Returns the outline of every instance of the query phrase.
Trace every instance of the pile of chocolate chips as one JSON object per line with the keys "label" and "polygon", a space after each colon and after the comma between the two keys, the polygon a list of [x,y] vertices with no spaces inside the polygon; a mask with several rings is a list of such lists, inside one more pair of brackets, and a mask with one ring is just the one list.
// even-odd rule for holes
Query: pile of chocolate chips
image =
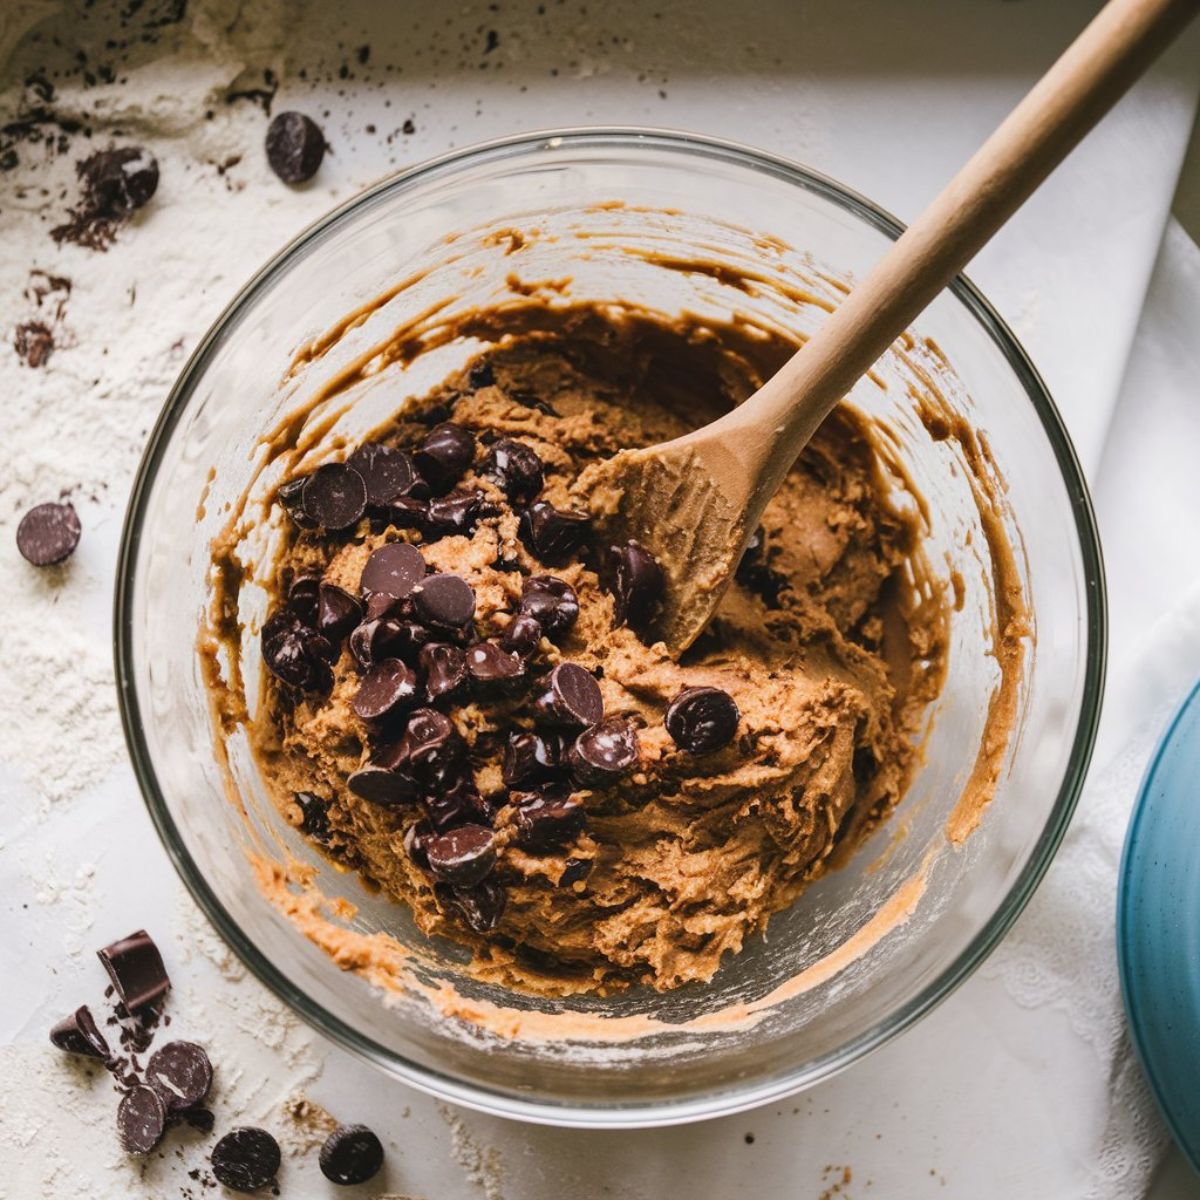
{"label": "pile of chocolate chips", "polygon": [[[414,541],[389,541],[369,555],[356,596],[316,575],[299,575],[262,628],[262,653],[268,669],[285,687],[318,696],[329,691],[344,644],[360,677],[351,707],[367,729],[368,757],[347,781],[354,795],[398,814],[409,858],[431,877],[439,906],[479,934],[495,929],[505,908],[505,889],[496,877],[499,815],[518,846],[531,853],[566,852],[584,830],[588,816],[578,791],[608,788],[636,769],[641,757],[637,729],[625,715],[606,715],[596,677],[577,662],[545,660],[544,643],[561,643],[580,615],[578,596],[567,582],[549,571],[575,557],[595,556],[588,513],[557,508],[542,497],[545,467],[532,445],[503,436],[482,446],[469,428],[443,420],[409,450],[378,443],[363,444],[343,463],[329,463],[280,487],[278,499],[298,528],[325,540],[357,540],[366,528],[405,530],[422,544],[473,532],[478,522],[501,511],[482,490],[461,486],[469,471],[494,482],[519,520],[520,539],[547,571],[523,578],[521,596],[500,636],[484,639],[476,628],[475,594],[459,575],[432,572]],[[665,577],[656,559],[636,542],[608,548],[607,572],[618,622],[647,637],[662,605]],[[717,688],[682,690],[664,714],[667,731],[682,750],[708,754],[733,741],[740,718],[734,699]],[[478,789],[469,747],[447,712],[468,701],[497,705],[509,726],[503,762],[504,792],[484,797]],[[296,795],[306,832],[327,844],[329,827],[323,798],[305,791]],[[586,878],[590,861],[570,857],[561,884]],[[475,388],[495,382],[488,364],[477,364],[467,377]]]}

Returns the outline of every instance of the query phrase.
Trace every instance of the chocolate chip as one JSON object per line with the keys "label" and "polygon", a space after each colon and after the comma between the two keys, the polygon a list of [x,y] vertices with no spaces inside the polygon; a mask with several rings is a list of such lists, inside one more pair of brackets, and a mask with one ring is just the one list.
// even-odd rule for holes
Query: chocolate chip
{"label": "chocolate chip", "polygon": [[383,1147],[377,1136],[365,1125],[340,1126],[331,1133],[322,1146],[319,1155],[319,1168],[328,1180],[339,1185],[352,1185],[364,1183],[373,1177],[381,1168],[384,1157]]}
{"label": "chocolate chip", "polygon": [[645,547],[632,540],[623,545],[610,547],[610,557],[616,618],[619,625],[626,624],[639,634],[644,633],[660,612],[665,592],[665,578],[657,560]]}
{"label": "chocolate chip", "polygon": [[495,480],[513,504],[522,505],[534,500],[544,486],[544,474],[542,460],[533,448],[524,443],[508,438],[501,438],[492,445],[484,461],[481,473]]}
{"label": "chocolate chip", "polygon": [[573,857],[567,859],[563,870],[558,879],[558,886],[568,887],[587,878],[591,871],[593,864],[591,860]]}
{"label": "chocolate chip", "polygon": [[453,767],[435,790],[428,791],[424,798],[425,809],[434,828],[441,832],[467,823],[480,823],[485,814],[484,806],[474,780],[469,773],[460,767]]}
{"label": "chocolate chip", "polygon": [[563,580],[551,575],[535,575],[525,579],[518,613],[535,618],[548,638],[557,642],[574,626],[579,614],[579,606],[577,596],[573,588]]}
{"label": "chocolate chip", "polygon": [[80,164],[87,205],[98,215],[121,218],[146,204],[155,194],[159,180],[159,169],[156,159],[143,147],[127,146],[98,152]]}
{"label": "chocolate chip", "polygon": [[543,561],[550,562],[561,561],[579,549],[590,527],[590,515],[581,512],[557,509],[547,501],[536,501],[522,513],[519,528],[522,538],[533,554]]}
{"label": "chocolate chip", "polygon": [[484,503],[481,493],[456,491],[446,496],[433,499],[426,504],[421,529],[427,541],[435,541],[448,536],[469,536],[481,516],[495,514],[495,510]]}
{"label": "chocolate chip", "polygon": [[419,549],[411,544],[400,542],[392,542],[380,547],[371,554],[364,567],[360,582],[361,590],[370,595],[385,595],[399,600],[409,596],[415,585],[425,578],[426,563]]}
{"label": "chocolate chip", "polygon": [[302,791],[294,794],[294,801],[301,811],[302,816],[300,828],[303,833],[321,843],[328,843],[331,832],[328,816],[328,807],[326,802],[312,792]]}
{"label": "chocolate chip", "polygon": [[132,1013],[160,999],[171,985],[157,947],[146,931],[140,930],[98,951],[98,956],[113,984],[118,996],[128,1012]]}
{"label": "chocolate chip", "polygon": [[740,719],[738,707],[729,694],[715,687],[694,687],[685,689],[673,699],[666,712],[665,723],[668,732],[677,745],[690,753],[699,755],[714,752],[729,744],[735,736]]}
{"label": "chocolate chip", "polygon": [[586,812],[582,802],[569,794],[556,790],[548,790],[540,793],[513,795],[517,805],[514,820],[519,844],[529,850],[543,850],[564,846],[574,840],[583,829],[586,821]]}
{"label": "chocolate chip", "polygon": [[447,643],[431,643],[421,648],[418,662],[425,679],[425,692],[430,702],[447,701],[462,698],[468,678],[464,652],[461,648]]}
{"label": "chocolate chip", "polygon": [[364,617],[364,622],[377,620],[381,618],[400,615],[404,613],[405,609],[404,599],[383,593],[367,594]]}
{"label": "chocolate chip", "polygon": [[492,870],[496,860],[495,836],[486,826],[475,824],[465,824],[452,829],[429,840],[426,849],[430,872],[439,880],[461,887],[468,887],[481,881]]}
{"label": "chocolate chip", "polygon": [[268,1185],[274,1180],[281,1164],[280,1148],[274,1137],[263,1129],[241,1125],[224,1135],[213,1148],[210,1159],[214,1177],[223,1186],[239,1192],[251,1192]]}
{"label": "chocolate chip", "polygon": [[470,647],[466,653],[465,660],[472,687],[476,694],[482,698],[491,698],[501,696],[514,696],[523,691],[526,684],[526,673],[524,664],[518,656],[503,650],[497,643],[486,641]]}
{"label": "chocolate chip", "polygon": [[470,431],[452,422],[442,422],[432,428],[413,457],[417,469],[435,493],[442,494],[450,490],[462,477],[474,460],[477,440]]}
{"label": "chocolate chip", "polygon": [[271,169],[284,183],[295,184],[306,182],[314,176],[321,165],[326,148],[326,142],[320,128],[306,115],[293,111],[278,113],[270,122],[265,141],[266,156]]}
{"label": "chocolate chip", "polygon": [[110,1059],[111,1053],[106,1040],[96,1024],[89,1008],[85,1004],[57,1023],[50,1032],[50,1040],[59,1049],[69,1053],[105,1060]]}
{"label": "chocolate chip", "polygon": [[405,851],[416,866],[422,870],[428,871],[429,867],[427,853],[427,846],[429,841],[435,834],[431,824],[425,820],[419,820],[409,827],[404,833],[403,844]]}
{"label": "chocolate chip", "polygon": [[351,467],[343,463],[326,463],[307,477],[302,494],[302,501],[305,513],[319,526],[328,530],[341,531],[353,527],[363,516],[366,505],[366,487],[361,475]]}
{"label": "chocolate chip", "polygon": [[313,574],[303,574],[296,577],[288,588],[287,597],[287,607],[303,624],[316,629],[319,613],[319,590],[321,582],[320,576]]}
{"label": "chocolate chip", "polygon": [[356,795],[372,804],[386,808],[395,807],[414,801],[418,795],[417,783],[406,772],[391,769],[384,765],[370,762],[349,775],[346,786]]}
{"label": "chocolate chip", "polygon": [[435,574],[427,577],[413,589],[411,594],[415,611],[419,619],[437,627],[451,629],[461,629],[471,622],[475,613],[475,596],[473,590],[461,577],[451,574]]}
{"label": "chocolate chip", "polygon": [[537,717],[547,724],[569,727],[586,727],[597,723],[603,718],[603,701],[599,687],[592,675],[577,664],[567,662],[556,665],[546,678],[543,693],[534,701],[534,710]]}
{"label": "chocolate chip", "polygon": [[581,733],[566,752],[566,762],[579,785],[596,788],[610,785],[634,769],[640,758],[640,747],[636,731],[629,721],[620,717],[613,717],[602,721]]}
{"label": "chocolate chip", "polygon": [[405,451],[379,443],[369,442],[358,447],[347,459],[347,464],[359,472],[365,483],[368,504],[380,508],[387,507],[422,490],[421,483],[411,456]]}
{"label": "chocolate chip", "polygon": [[289,686],[305,690],[325,690],[333,683],[328,661],[336,654],[328,640],[310,628],[290,609],[280,609],[265,622],[261,634],[261,646],[264,663],[276,677]]}
{"label": "chocolate chip", "polygon": [[398,658],[387,658],[373,665],[365,674],[351,703],[354,713],[366,722],[380,721],[392,717],[416,705],[419,695],[415,672]]}
{"label": "chocolate chip", "polygon": [[505,887],[492,879],[486,879],[470,888],[463,888],[445,884],[435,884],[435,895],[443,909],[456,913],[472,931],[481,934],[494,930],[503,915],[507,897]]}
{"label": "chocolate chip", "polygon": [[197,1044],[185,1041],[173,1041],[164,1045],[154,1052],[146,1064],[146,1083],[157,1091],[168,1111],[178,1111],[195,1107],[207,1096],[212,1083],[212,1066],[206,1051]]}
{"label": "chocolate chip", "polygon": [[500,639],[501,648],[524,659],[530,658],[538,649],[543,633],[540,623],[532,616],[518,614],[509,622]]}
{"label": "chocolate chip", "polygon": [[348,592],[334,584],[321,582],[318,589],[317,610],[317,627],[321,634],[333,643],[340,643],[357,625],[363,617],[363,606],[359,600]]}
{"label": "chocolate chip", "polygon": [[137,1085],[124,1095],[118,1108],[117,1119],[119,1139],[124,1150],[129,1154],[141,1156],[149,1153],[160,1141],[165,1130],[167,1115],[163,1100],[153,1088],[145,1085]]}
{"label": "chocolate chip", "polygon": [[418,777],[427,780],[462,761],[466,753],[465,743],[449,717],[433,708],[420,708],[410,715],[401,744],[406,761]]}
{"label": "chocolate chip", "polygon": [[409,663],[415,662],[421,648],[433,639],[434,635],[422,625],[392,617],[375,620],[368,620],[354,629],[350,635],[349,646],[352,655],[360,667],[365,670],[376,662],[389,658],[397,658]]}
{"label": "chocolate chip", "polygon": [[521,730],[510,733],[504,755],[502,770],[503,781],[509,788],[525,788],[554,779],[560,774],[559,761],[560,742],[556,736]]}
{"label": "chocolate chip", "polygon": [[303,491],[308,476],[302,476],[279,486],[276,495],[278,501],[298,527],[308,530],[317,528],[317,524],[303,509]]}
{"label": "chocolate chip", "polygon": [[792,585],[789,577],[770,566],[765,551],[765,530],[760,524],[751,536],[735,573],[736,580],[761,598],[769,609],[779,608],[782,593]]}
{"label": "chocolate chip", "polygon": [[494,371],[491,363],[484,361],[478,361],[471,366],[468,373],[468,384],[473,390],[495,385]]}
{"label": "chocolate chip", "polygon": [[75,551],[80,538],[81,526],[73,506],[68,503],[49,502],[35,506],[25,513],[18,526],[16,536],[17,546],[23,557],[34,566],[43,567],[62,563]]}
{"label": "chocolate chip", "polygon": [[399,499],[387,508],[386,513],[387,520],[398,529],[418,530],[423,528],[426,520],[427,501],[413,496],[407,496]]}

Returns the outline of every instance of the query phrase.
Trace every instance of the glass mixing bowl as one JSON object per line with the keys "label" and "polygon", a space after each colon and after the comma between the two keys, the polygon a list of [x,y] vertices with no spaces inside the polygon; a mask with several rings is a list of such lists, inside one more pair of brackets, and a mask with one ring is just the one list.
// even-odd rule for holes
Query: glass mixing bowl
{"label": "glass mixing bowl", "polygon": [[[314,1027],[396,1077],[453,1101],[505,1115],[566,1125],[627,1126],[681,1122],[749,1107],[822,1080],[912,1024],[960,983],[996,945],[1029,898],[1061,839],[1083,780],[1100,707],[1105,643],[1101,556],[1086,488],[1066,433],[1041,380],[1009,330],[972,285],[960,278],[920,317],[904,354],[890,353],[850,399],[891,429],[901,471],[926,500],[930,563],[958,585],[946,681],[924,734],[924,760],[899,810],[846,865],[821,879],[703,987],[541,1001],[463,979],[461,950],[425,940],[401,909],[329,865],[275,813],[235,732],[228,742],[232,797],[219,765],[195,637],[209,601],[209,544],[262,462],[259,438],[373,336],[439,304],[447,315],[511,299],[514,272],[523,281],[553,280],[561,301],[633,299],[665,314],[807,332],[816,327],[847,282],[862,275],[900,232],[898,222],[859,196],[808,170],[749,149],[688,135],[632,130],[582,130],[517,137],[446,156],[379,183],[309,228],[250,281],[207,334],[181,375],[152,434],[129,504],[115,596],[116,662],[126,734],[144,797],[168,852],[199,905],[249,968]],[[960,444],[933,436],[913,413],[921,372],[936,379],[952,408],[987,436],[982,457],[1003,475],[1004,521],[1035,628],[995,797],[975,835],[958,845],[945,828],[976,758],[998,672],[992,649],[989,554]],[[348,927],[422,948],[434,974],[474,1001],[538,1018],[522,1027],[567,1032],[497,1037],[340,969],[262,895],[245,851],[255,841],[310,864],[320,888],[357,906]],[[392,365],[305,422],[352,441],[482,348],[478,342],[431,340],[428,352]],[[412,281],[307,370],[288,373],[297,349],[403,278]],[[253,610],[253,570],[241,584],[247,613]]]}

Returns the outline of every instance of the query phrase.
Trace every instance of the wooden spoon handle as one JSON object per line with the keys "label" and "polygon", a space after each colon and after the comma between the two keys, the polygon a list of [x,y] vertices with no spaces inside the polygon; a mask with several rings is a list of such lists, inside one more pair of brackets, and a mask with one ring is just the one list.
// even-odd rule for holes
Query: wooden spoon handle
{"label": "wooden spoon handle", "polygon": [[980,249],[1200,10],[1200,0],[1110,0],[1086,29],[814,335],[753,398],[725,419],[771,442],[756,491],[771,496],[802,447],[828,413],[889,346]]}

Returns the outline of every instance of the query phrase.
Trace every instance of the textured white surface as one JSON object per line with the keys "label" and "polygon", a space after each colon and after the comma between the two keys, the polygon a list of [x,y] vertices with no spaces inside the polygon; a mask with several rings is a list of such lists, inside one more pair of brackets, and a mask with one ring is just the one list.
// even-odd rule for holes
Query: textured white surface
{"label": "textured white surface", "polygon": [[[763,1195],[1040,1197],[1139,1196],[1162,1141],[1119,1040],[1111,962],[1112,860],[1148,733],[1139,729],[1200,669],[1200,637],[1192,624],[1200,567],[1165,516],[1197,510],[1185,402],[1195,385],[1200,256],[1177,231],[1167,241],[1123,392],[1121,386],[1196,101],[1196,39],[1178,49],[1056,176],[971,270],[1043,369],[1095,477],[1113,581],[1115,681],[1093,783],[1067,849],[1026,917],[988,966],[918,1028],[829,1084],[777,1107],[689,1129],[611,1135],[541,1130],[452,1110],[387,1082],[305,1031],[249,978],[202,924],[155,840],[124,758],[112,696],[108,607],[121,510],[145,435],[186,353],[253,268],[310,220],[379,175],[449,147],[516,130],[570,123],[654,123],[732,137],[801,159],[855,186],[904,218],[915,213],[1084,21],[1092,3],[919,2],[767,3],[481,3],[447,7],[194,0],[183,23],[161,28],[158,43],[109,52],[97,12],[25,0],[0,11],[0,125],[26,101],[29,72],[71,61],[77,42],[117,71],[113,85],[57,81],[56,110],[86,117],[95,139],[146,142],[163,165],[159,193],[106,254],[53,245],[47,230],[64,217],[83,138],[61,156],[23,145],[19,167],[0,176],[0,377],[6,420],[0,477],[0,595],[5,686],[0,692],[0,897],[5,917],[0,1005],[0,1197],[163,1197],[201,1189],[185,1173],[203,1164],[203,1139],[173,1134],[164,1157],[133,1168],[115,1147],[111,1086],[53,1053],[44,1040],[53,1018],[103,990],[92,948],[145,924],[162,943],[175,984],[171,1033],[208,1042],[217,1064],[218,1125],[243,1117],[286,1130],[281,1103],[299,1088],[346,1120],[368,1120],[390,1145],[388,1173],[362,1194],[534,1200],[544,1196],[734,1196],[752,1184]],[[266,118],[251,101],[224,102],[226,89],[258,87],[268,66],[281,80],[274,107],[304,109],[322,122],[334,150],[311,186],[289,191],[268,172],[260,149]],[[17,557],[11,535],[20,509],[71,487],[85,527],[80,552],[58,576],[38,576]],[[52,360],[36,372],[17,361],[8,327],[40,314],[28,291],[34,269],[72,278]],[[330,1195],[310,1154],[286,1156],[283,1196]],[[1142,644],[1149,616],[1165,623]]]}

